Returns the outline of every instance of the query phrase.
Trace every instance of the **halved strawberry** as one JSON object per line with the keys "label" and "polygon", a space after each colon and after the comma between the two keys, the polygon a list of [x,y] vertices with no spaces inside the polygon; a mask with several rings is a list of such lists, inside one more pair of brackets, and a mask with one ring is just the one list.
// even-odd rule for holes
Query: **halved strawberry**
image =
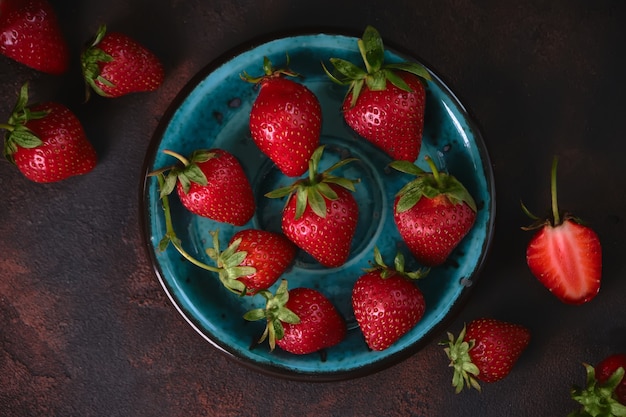
{"label": "halved strawberry", "polygon": [[358,47],[365,64],[365,70],[343,59],[331,58],[330,62],[335,67],[335,74],[324,68],[327,74],[333,81],[341,85],[350,85],[342,106],[343,115],[347,124],[361,136],[381,149],[395,160],[415,161],[419,154],[422,138],[426,97],[426,91],[422,80],[427,80],[431,78],[427,70],[419,64],[411,62],[384,64],[385,53],[382,40],[376,28],[367,26],[361,39],[358,40]]}
{"label": "halved strawberry", "polygon": [[580,304],[588,302],[596,296],[600,289],[602,266],[602,253],[600,241],[596,233],[589,227],[582,224],[580,220],[567,213],[562,218],[558,208],[557,199],[556,174],[558,159],[554,157],[551,173],[552,219],[539,219],[533,215],[522,205],[523,210],[530,216],[536,220],[535,224],[522,229],[529,230],[538,229],[527,246],[526,255],[526,261],[533,275],[562,302],[570,304]]}
{"label": "halved strawberry", "polygon": [[346,336],[347,329],[345,321],[331,301],[321,292],[311,288],[300,287],[291,290],[287,289],[287,281],[283,281],[274,295],[267,290],[259,292],[266,300],[265,308],[254,309],[245,314],[244,319],[251,321],[267,319],[267,324],[263,334],[258,342],[261,343],[268,338],[271,351],[277,345],[285,351],[299,355],[313,353],[340,343]]}
{"label": "halved strawberry", "polygon": [[249,82],[256,83],[260,88],[259,93],[253,104],[250,114],[249,121],[250,132],[253,140],[260,150],[272,160],[282,173],[291,177],[300,176],[306,172],[309,159],[319,144],[320,138],[322,118],[321,106],[315,94],[305,86],[284,76],[298,76],[298,74],[288,69],[274,69],[269,59],[265,56],[263,65],[264,75],[259,77],[253,77],[245,73],[240,77]]}

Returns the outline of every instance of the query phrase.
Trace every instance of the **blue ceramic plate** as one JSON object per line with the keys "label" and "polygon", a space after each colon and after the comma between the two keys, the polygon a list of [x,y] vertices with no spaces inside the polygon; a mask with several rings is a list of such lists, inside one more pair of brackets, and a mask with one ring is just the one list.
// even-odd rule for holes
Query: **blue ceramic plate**
{"label": "blue ceramic plate", "polygon": [[[425,169],[424,156],[429,154],[443,170],[447,170],[462,181],[476,200],[479,209],[475,225],[445,265],[434,269],[419,283],[427,304],[425,315],[415,328],[387,350],[380,352],[369,351],[354,318],[351,306],[351,288],[373,257],[376,245],[390,264],[398,250],[405,252],[410,267],[417,268],[402,242],[393,221],[392,206],[394,194],[411,178],[386,167],[391,159],[354,134],[342,121],[340,104],[347,90],[329,81],[320,64],[332,57],[340,57],[356,63],[361,63],[356,37],[332,34],[305,34],[278,38],[258,43],[225,56],[210,65],[193,79],[175,101],[163,119],[146,157],[145,172],[172,165],[173,159],[161,151],[168,149],[187,155],[199,148],[223,148],[237,156],[244,167],[256,193],[257,212],[247,226],[280,232],[280,214],[285,201],[265,198],[266,192],[291,183],[293,179],[283,176],[252,142],[248,127],[249,111],[258,92],[253,85],[241,80],[240,74],[262,75],[262,60],[266,55],[277,67],[285,63],[285,53],[289,54],[292,69],[304,77],[300,80],[316,94],[323,108],[323,129],[321,142],[326,145],[323,161],[327,166],[341,157],[352,156],[359,159],[343,168],[344,177],[361,179],[355,195],[360,207],[360,219],[348,262],[338,269],[322,268],[302,252],[285,276],[291,288],[303,286],[316,288],[328,296],[348,321],[349,331],[345,341],[321,354],[295,355],[277,349],[271,352],[266,344],[254,345],[265,324],[246,322],[242,317],[248,309],[265,305],[261,296],[240,298],[224,289],[216,276],[183,260],[172,246],[162,252],[157,247],[166,230],[156,178],[146,177],[141,198],[146,244],[158,278],[170,299],[189,324],[212,345],[243,364],[266,373],[301,380],[339,380],[369,374],[394,364],[414,353],[441,331],[447,320],[456,313],[478,275],[490,245],[494,220],[494,185],[488,154],[479,132],[462,105],[436,74],[428,83],[423,146],[417,163]],[[210,231],[219,229],[222,248],[239,228],[191,215],[182,207],[174,193],[170,198],[174,227],[186,250],[205,263],[212,263],[204,251],[211,246]],[[417,60],[387,47],[386,62]]]}

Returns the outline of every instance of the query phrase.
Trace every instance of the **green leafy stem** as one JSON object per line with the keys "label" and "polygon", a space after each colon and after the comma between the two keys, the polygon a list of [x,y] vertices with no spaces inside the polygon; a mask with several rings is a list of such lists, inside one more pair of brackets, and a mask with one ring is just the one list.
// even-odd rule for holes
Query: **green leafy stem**
{"label": "green leafy stem", "polygon": [[[163,195],[161,198],[164,214],[166,229],[166,233],[160,241],[158,247],[160,251],[164,251],[170,243],[174,246],[179,253],[186,259],[193,264],[201,268],[211,272],[219,273],[222,271],[218,268],[204,263],[195,258],[184,249],[180,240],[176,234],[173,225],[169,201],[168,195]],[[162,173],[155,175],[158,181],[160,190],[165,185],[165,179]]]}

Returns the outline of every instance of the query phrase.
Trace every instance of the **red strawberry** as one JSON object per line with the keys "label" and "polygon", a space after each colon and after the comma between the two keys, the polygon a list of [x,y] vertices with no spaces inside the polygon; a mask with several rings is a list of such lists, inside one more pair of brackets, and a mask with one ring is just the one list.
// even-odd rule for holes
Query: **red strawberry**
{"label": "red strawberry", "polygon": [[607,357],[594,367],[588,364],[584,364],[587,375],[585,388],[573,387],[571,394],[572,398],[581,404],[582,408],[579,411],[569,414],[570,417],[584,417],[599,416],[603,417],[622,416],[626,416],[626,379],[624,375],[626,368],[626,354],[615,354]]}
{"label": "red strawberry", "polygon": [[347,328],[344,320],[329,299],[317,290],[301,287],[287,291],[287,282],[283,281],[274,295],[266,291],[260,292],[267,300],[266,307],[249,311],[244,315],[244,319],[253,321],[267,318],[267,325],[264,333],[259,342],[263,342],[267,337],[272,351],[277,344],[282,350],[299,355],[313,353],[340,343],[346,336]]}
{"label": "red strawberry", "polygon": [[69,50],[65,39],[60,29],[55,12],[49,3],[45,0],[1,0],[0,5],[0,53],[18,62],[42,72],[58,75],[67,71],[69,62]]}
{"label": "red strawberry", "polygon": [[542,220],[533,215],[523,206],[524,212],[538,221],[533,225],[522,229],[527,230],[538,229],[527,246],[526,259],[532,274],[562,302],[570,304],[580,304],[588,302],[596,296],[600,288],[602,264],[602,253],[600,241],[596,233],[589,227],[581,224],[580,220],[566,213],[561,219],[557,203],[556,180],[557,161],[554,157],[551,174],[552,212],[553,218]]}
{"label": "red strawberry", "polygon": [[155,171],[152,175],[169,170],[164,186],[161,190],[161,196],[170,194],[176,188],[180,201],[192,213],[220,222],[241,226],[248,222],[254,214],[256,206],[252,189],[244,170],[235,156],[224,150],[218,149],[196,150],[189,159],[167,149],[164,153],[175,157],[181,161],[183,166],[176,166]]}
{"label": "red strawberry", "polygon": [[425,157],[433,172],[428,173],[408,161],[395,161],[390,165],[399,171],[418,176],[414,180],[406,184],[397,194],[394,204],[394,219],[401,236],[416,259],[426,266],[435,266],[443,264],[454,249],[472,228],[475,221],[477,208],[473,199],[467,190],[454,176],[439,172],[431,158]]}
{"label": "red strawberry", "polygon": [[364,70],[345,60],[337,58],[329,59],[338,74],[332,74],[324,68],[326,72],[332,80],[342,85],[349,85],[349,90],[343,102],[342,109],[346,123],[361,136],[381,149],[395,160],[416,161],[421,147],[426,96],[422,79],[431,79],[430,75],[424,67],[416,63],[408,62],[384,65],[384,46],[378,31],[369,25],[357,45],[364,60],[366,69]]}
{"label": "red strawberry", "polygon": [[97,162],[97,156],[94,149],[87,139],[80,121],[67,107],[55,102],[48,102],[28,107],[28,84],[24,84],[22,88],[16,105],[7,123],[0,126],[8,131],[5,136],[4,154],[30,180],[41,183],[48,183],[62,180],[72,176],[88,173],[94,168]]}
{"label": "red strawberry", "polygon": [[514,365],[530,342],[530,332],[526,327],[493,319],[483,318],[472,321],[463,329],[456,340],[452,334],[448,332],[448,341],[440,343],[447,346],[444,350],[451,361],[449,365],[455,369],[452,383],[458,394],[465,386],[474,388],[480,391],[481,388],[477,380],[489,383],[500,380],[509,374]]}
{"label": "red strawberry", "polygon": [[265,57],[264,64],[265,76],[255,78],[243,73],[242,78],[250,82],[258,83],[260,90],[251,110],[249,122],[252,139],[262,152],[268,156],[285,175],[292,177],[300,176],[306,172],[309,159],[319,144],[321,129],[321,106],[316,96],[305,86],[284,77],[284,75],[297,76],[297,74],[289,70],[277,70],[273,69],[270,61]]}
{"label": "red strawberry", "polygon": [[219,241],[217,237],[217,232],[212,233],[213,237],[213,247],[206,252],[216,261],[221,280],[228,289],[238,294],[253,295],[259,291],[271,287],[293,262],[296,254],[296,247],[283,235],[267,231],[254,229],[244,229],[232,236],[227,249],[222,252],[219,251]]}
{"label": "red strawberry", "polygon": [[162,64],[156,55],[133,39],[124,34],[115,32],[106,33],[106,25],[101,25],[96,35],[92,42],[81,55],[81,60],[83,75],[89,91],[89,87],[99,95],[113,98],[136,92],[154,91],[161,85],[164,79],[164,70]]}
{"label": "red strawberry", "polygon": [[397,255],[394,263],[395,267],[391,268],[385,265],[379,250],[375,247],[375,265],[357,280],[352,291],[352,305],[356,319],[370,349],[380,351],[387,349],[417,324],[421,319],[425,311],[425,301],[422,292],[411,280],[423,277],[426,271],[404,272],[404,258],[401,254]]}
{"label": "red strawberry", "polygon": [[354,183],[358,181],[334,176],[330,172],[354,160],[345,159],[332,166],[322,173],[318,174],[318,168],[322,155],[324,146],[317,149],[311,158],[308,178],[299,180],[289,186],[278,189],[265,195],[271,198],[283,197],[289,195],[287,203],[282,214],[282,229],[284,234],[299,247],[309,254],[321,264],[328,267],[336,267],[344,264],[348,258],[358,219],[358,207],[355,199],[349,191],[354,191]]}
{"label": "red strawberry", "polygon": [[[626,354],[623,353],[619,354],[614,354],[607,357],[595,366],[595,371],[598,381],[603,384],[608,382],[609,380],[616,372],[620,368],[626,371]],[[619,402],[626,406],[626,378],[623,377],[615,389],[615,394]]]}

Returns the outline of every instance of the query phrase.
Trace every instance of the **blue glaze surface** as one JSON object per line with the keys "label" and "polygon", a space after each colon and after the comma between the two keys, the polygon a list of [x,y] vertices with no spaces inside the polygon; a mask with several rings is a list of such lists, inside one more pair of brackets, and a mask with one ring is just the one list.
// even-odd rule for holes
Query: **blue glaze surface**
{"label": "blue glaze surface", "polygon": [[[393,221],[392,210],[394,195],[411,177],[386,168],[391,159],[355,134],[343,123],[340,108],[346,89],[331,82],[323,72],[321,63],[334,56],[361,63],[355,38],[331,33],[285,37],[257,45],[211,66],[209,71],[193,81],[162,122],[146,160],[146,172],[170,165],[175,161],[161,151],[168,149],[187,155],[199,148],[224,148],[239,158],[255,190],[258,211],[246,226],[280,232],[280,218],[284,200],[267,199],[263,194],[295,180],[282,175],[252,142],[248,128],[249,112],[257,93],[253,85],[241,80],[239,76],[244,71],[252,75],[261,75],[263,58],[267,55],[276,67],[285,63],[285,53],[290,54],[290,68],[304,76],[300,80],[318,96],[323,110],[322,144],[326,145],[322,166],[328,166],[340,158],[351,156],[359,159],[343,168],[343,176],[360,179],[355,196],[360,206],[360,219],[348,262],[340,268],[327,269],[317,264],[304,253],[300,253],[294,265],[283,277],[288,280],[290,288],[305,286],[318,289],[330,298],[347,320],[349,328],[346,340],[320,354],[297,356],[276,349],[272,353],[266,344],[254,345],[265,324],[247,322],[241,317],[247,310],[264,305],[262,296],[240,298],[224,289],[216,276],[183,260],[172,246],[162,253],[157,247],[166,230],[156,179],[147,178],[144,189],[145,225],[149,248],[159,280],[177,309],[200,334],[215,346],[246,365],[264,372],[296,379],[334,380],[364,375],[382,369],[416,352],[446,320],[455,314],[477,276],[490,246],[495,213],[493,177],[488,155],[478,130],[456,97],[434,73],[428,83],[424,136],[418,164],[425,169],[424,155],[430,155],[442,170],[447,170],[463,182],[475,199],[479,208],[475,226],[453,253],[449,262],[432,270],[419,284],[427,304],[425,315],[417,326],[390,348],[382,352],[369,351],[353,316],[350,297],[353,284],[372,259],[374,245],[378,246],[387,262],[391,263],[397,251],[405,253],[410,269],[419,267],[403,244]],[[211,263],[204,250],[211,246],[210,231],[219,230],[223,247],[239,228],[189,214],[173,195],[170,199],[175,230],[188,252],[206,263]],[[415,60],[387,49],[386,62]]]}

